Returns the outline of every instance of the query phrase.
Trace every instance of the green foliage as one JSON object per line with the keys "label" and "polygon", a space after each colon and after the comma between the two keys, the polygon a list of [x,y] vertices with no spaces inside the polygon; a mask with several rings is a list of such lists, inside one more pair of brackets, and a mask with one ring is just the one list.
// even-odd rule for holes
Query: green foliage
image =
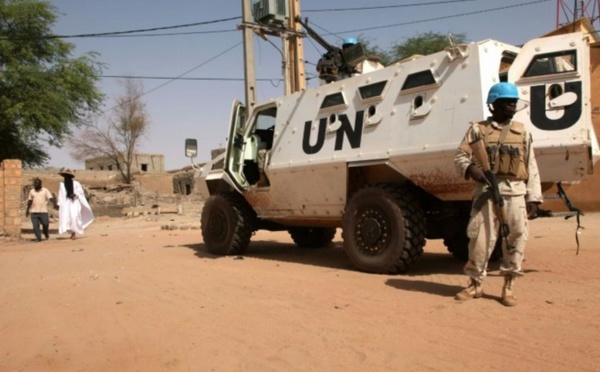
{"label": "green foliage", "polygon": [[[388,51],[375,44],[369,39],[361,35],[358,38],[364,49],[367,55],[371,55],[378,56],[382,65],[388,65],[392,63],[414,55],[426,55],[441,51],[451,45],[447,34],[431,32],[419,33],[415,36],[408,38],[403,43],[395,42]],[[454,44],[466,43],[466,35],[461,33],[459,34],[452,34],[452,40]]]}
{"label": "green foliage", "polygon": [[70,57],[75,46],[52,36],[51,28],[56,21],[55,8],[45,1],[23,0],[0,0],[0,160],[12,158],[21,159],[26,166],[43,165],[48,159],[48,154],[43,150],[42,143],[59,147],[71,133],[71,127],[79,125],[90,112],[97,111],[103,98],[102,94],[96,87],[102,67],[92,52],[76,58]]}
{"label": "green foliage", "polygon": [[384,50],[377,45],[374,45],[370,39],[368,39],[361,35],[358,38],[368,56],[375,56],[379,57],[380,63],[384,65],[388,65],[392,60],[389,53]]}
{"label": "green foliage", "polygon": [[[415,55],[426,55],[441,51],[450,45],[448,35],[437,32],[430,31],[425,33],[419,33],[415,36],[408,38],[402,43],[397,43],[393,44],[389,53],[389,56],[392,61],[397,61]],[[460,44],[465,42],[466,38],[465,34],[453,34],[452,39],[454,44]]]}

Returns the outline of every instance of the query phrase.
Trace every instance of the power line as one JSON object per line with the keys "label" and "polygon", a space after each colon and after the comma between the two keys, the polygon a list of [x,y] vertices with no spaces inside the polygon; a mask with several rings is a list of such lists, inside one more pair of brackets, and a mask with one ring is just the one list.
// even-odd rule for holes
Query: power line
{"label": "power line", "polygon": [[193,35],[204,34],[213,34],[235,32],[240,32],[236,29],[230,29],[228,30],[222,30],[202,31],[182,32],[162,33],[142,34],[128,35],[130,34],[122,35],[116,35],[94,36],[100,38],[120,38],[143,37],[169,36]]}
{"label": "power line", "polygon": [[[68,35],[49,35],[41,38],[46,39],[63,38],[61,39],[76,38],[122,37],[144,37],[171,36],[236,32],[236,29],[172,33],[139,34],[139,33],[155,31],[190,27],[218,23],[241,19],[240,16],[193,23],[143,29],[95,33]],[[446,0],[444,1],[438,1],[418,3],[381,6],[374,6],[347,8],[314,9],[302,10],[306,13],[327,12],[355,11],[374,10],[409,7],[439,5],[456,3],[478,1],[476,0]],[[426,22],[494,11],[549,1],[551,0],[539,0],[533,2],[479,11],[446,16],[402,23],[380,26],[376,26],[362,29],[339,32],[337,33],[347,33],[393,27]],[[0,37],[0,40],[7,39],[6,37]],[[333,33],[328,34],[339,37]]]}
{"label": "power line", "polygon": [[190,27],[217,23],[240,19],[242,18],[236,15],[236,17],[200,22],[170,26],[158,27],[151,28],[145,29],[141,29],[122,31],[109,32],[99,33],[81,34],[73,35],[51,35],[44,38],[77,38],[96,37],[100,37],[120,35],[153,31],[173,29]]}
{"label": "power line", "polygon": [[435,5],[439,5],[453,3],[457,3],[471,1],[477,1],[475,0],[449,0],[445,1],[428,2],[396,5],[378,6],[359,7],[347,8],[317,9],[303,10],[303,12],[336,12],[347,11],[370,10],[383,9],[398,8],[420,6]]}
{"label": "power line", "polygon": [[[214,20],[194,23],[142,29],[97,33],[69,35],[53,35],[45,37],[47,38],[75,38],[98,37],[132,37],[155,36],[165,36],[213,33],[231,32],[237,30],[221,30],[200,32],[178,33],[139,35],[125,35],[128,34],[173,29],[197,26],[202,25],[218,23],[241,19],[240,16]],[[361,7],[332,9],[312,9],[302,11],[304,12],[321,12],[344,11],[372,10],[418,6],[437,5],[452,3],[457,3],[477,0],[447,0],[445,1],[439,1],[419,3],[398,5]]]}
{"label": "power line", "polygon": [[[136,79],[159,80],[176,80],[199,81],[244,81],[244,78],[237,78],[215,77],[174,77],[152,76],[147,76],[125,75],[102,75],[99,77],[104,78],[131,79]],[[277,81],[282,81],[282,78],[257,78],[256,81],[266,81],[270,82]]]}
{"label": "power line", "polygon": [[[240,16],[222,19],[188,24],[123,31],[62,36],[50,36],[53,37],[69,38],[82,37],[113,37],[164,36],[184,34],[231,32],[236,30],[227,30],[181,33],[154,34],[138,35],[125,35],[128,34],[142,32],[161,30],[196,26],[239,19]],[[241,44],[240,42],[197,66],[175,77],[168,77],[104,75],[100,77],[107,78],[132,78],[162,80],[169,80],[142,95],[148,94],[176,80],[194,80],[217,81],[244,81],[240,78],[184,78],[184,76],[226,53]],[[337,34],[363,31],[400,26],[437,20],[502,10],[506,9],[550,1],[548,0],[538,0],[527,3],[471,12],[414,21],[366,28],[332,33],[317,25],[316,26],[334,36],[341,38]],[[447,1],[442,1],[423,3],[386,6],[378,6],[338,9],[305,10],[305,12],[330,11],[361,10],[368,10],[428,5],[438,5],[448,3],[453,3],[471,1],[476,0],[449,0]],[[257,81],[267,81],[272,82],[282,79],[257,79]]]}
{"label": "power line", "polygon": [[[136,98],[142,97],[147,95],[159,89],[160,89],[178,79],[179,79],[212,61],[216,59],[237,47],[243,43],[239,42],[234,45],[230,47],[218,54],[214,56],[194,67],[173,78],[172,78],[150,90],[145,92]],[[102,113],[104,114],[114,109],[120,105],[116,105],[106,110]]]}
{"label": "power line", "polygon": [[[502,10],[535,4],[549,1],[551,0],[538,0],[530,2],[521,4],[511,5],[503,7],[489,9],[476,11],[465,13],[450,15],[433,18],[419,20],[406,22],[387,25],[370,27],[366,28],[352,30],[340,31],[336,32],[336,34],[353,33],[364,31],[402,26],[413,24],[422,23],[440,20],[445,19],[465,16],[484,13]],[[333,33],[330,35],[334,35]]]}

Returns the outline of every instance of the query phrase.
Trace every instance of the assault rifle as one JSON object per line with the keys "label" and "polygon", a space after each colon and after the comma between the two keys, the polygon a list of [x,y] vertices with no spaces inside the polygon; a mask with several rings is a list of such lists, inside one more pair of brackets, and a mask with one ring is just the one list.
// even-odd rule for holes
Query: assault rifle
{"label": "assault rifle", "polygon": [[510,251],[512,248],[508,240],[508,236],[510,232],[505,204],[500,192],[497,179],[496,174],[492,172],[488,156],[483,139],[479,137],[478,133],[476,133],[477,140],[469,144],[473,152],[473,155],[481,166],[489,188],[494,205],[494,211],[500,223],[500,234],[505,241],[507,249]]}
{"label": "assault rifle", "polygon": [[360,43],[343,48],[343,49],[330,44],[308,25],[308,20],[302,20],[298,15],[294,20],[301,24],[306,30],[309,36],[313,38],[318,43],[327,51],[317,63],[317,69],[319,72],[319,77],[328,83],[339,79],[341,73],[350,75],[356,71],[356,67],[367,58],[366,54],[363,47]]}

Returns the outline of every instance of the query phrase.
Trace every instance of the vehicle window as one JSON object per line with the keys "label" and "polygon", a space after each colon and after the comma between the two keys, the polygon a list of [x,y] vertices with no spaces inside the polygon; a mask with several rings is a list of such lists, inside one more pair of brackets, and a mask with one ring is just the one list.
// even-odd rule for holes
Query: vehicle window
{"label": "vehicle window", "polygon": [[375,83],[359,87],[359,92],[362,99],[362,100],[366,100],[370,98],[383,96],[382,95],[385,87],[387,83],[387,81],[383,81]]}
{"label": "vehicle window", "polygon": [[435,84],[436,82],[435,78],[430,70],[422,71],[408,75],[402,87],[402,90],[406,90],[414,88],[428,85]]}
{"label": "vehicle window", "polygon": [[276,120],[276,114],[277,110],[276,107],[274,107],[263,110],[257,114],[255,124],[255,129],[259,130],[263,130],[271,128],[275,126]]}
{"label": "vehicle window", "polygon": [[320,108],[322,109],[335,107],[345,105],[345,102],[344,97],[342,93],[335,93],[329,95],[325,97],[322,103]]}
{"label": "vehicle window", "polygon": [[576,50],[570,50],[568,51],[562,51],[557,53],[543,54],[535,56],[526,71],[524,76],[527,77],[563,73],[576,71]]}

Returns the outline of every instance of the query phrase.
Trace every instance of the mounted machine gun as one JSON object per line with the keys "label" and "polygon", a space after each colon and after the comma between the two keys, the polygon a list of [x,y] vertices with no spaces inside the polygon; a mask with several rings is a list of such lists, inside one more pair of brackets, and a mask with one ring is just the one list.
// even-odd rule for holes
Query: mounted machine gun
{"label": "mounted machine gun", "polygon": [[308,24],[308,19],[302,20],[298,15],[294,20],[303,26],[310,37],[311,37],[327,51],[319,60],[316,68],[319,73],[319,78],[328,83],[339,80],[340,78],[349,77],[358,72],[357,66],[368,58],[362,45],[358,43],[341,48],[331,45],[324,39],[313,29]]}

